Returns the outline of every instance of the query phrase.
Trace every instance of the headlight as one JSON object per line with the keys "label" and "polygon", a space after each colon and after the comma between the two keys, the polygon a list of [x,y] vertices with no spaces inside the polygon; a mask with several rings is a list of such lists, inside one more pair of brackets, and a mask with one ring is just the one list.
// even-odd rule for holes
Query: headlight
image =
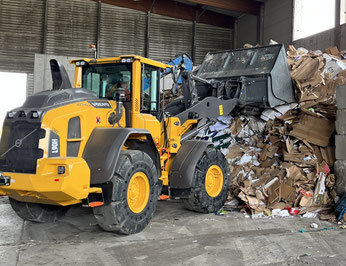
{"label": "headlight", "polygon": [[14,117],[16,113],[17,112],[14,112],[10,111],[9,113],[8,111],[7,117],[10,118],[14,118]]}
{"label": "headlight", "polygon": [[133,62],[133,58],[122,58],[121,61],[123,63],[129,63]]}
{"label": "headlight", "polygon": [[76,64],[76,66],[83,66],[87,63],[84,61],[77,61]]}
{"label": "headlight", "polygon": [[39,118],[39,115],[37,111],[32,111],[31,113],[31,117],[29,117],[35,119]]}

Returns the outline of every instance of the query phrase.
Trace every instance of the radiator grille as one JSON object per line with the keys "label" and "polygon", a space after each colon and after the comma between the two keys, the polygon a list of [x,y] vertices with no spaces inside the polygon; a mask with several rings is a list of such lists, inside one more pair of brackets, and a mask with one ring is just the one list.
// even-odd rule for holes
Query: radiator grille
{"label": "radiator grille", "polygon": [[46,132],[41,128],[41,123],[24,120],[6,119],[3,127],[3,131],[0,144],[0,171],[8,172],[29,173],[36,173],[37,160],[43,156],[43,150],[38,148],[39,140],[40,138],[44,138]]}

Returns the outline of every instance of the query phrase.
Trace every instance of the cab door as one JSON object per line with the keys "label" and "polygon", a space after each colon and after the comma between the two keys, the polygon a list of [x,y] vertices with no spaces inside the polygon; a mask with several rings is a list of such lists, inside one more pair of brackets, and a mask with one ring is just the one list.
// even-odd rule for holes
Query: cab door
{"label": "cab door", "polygon": [[135,88],[132,93],[132,128],[143,128],[148,130],[151,134],[153,138],[154,142],[158,144],[161,134],[161,124],[158,119],[160,111],[160,73],[161,69],[157,67],[147,64],[141,63],[139,60],[134,62],[133,67],[134,79],[134,83]]}

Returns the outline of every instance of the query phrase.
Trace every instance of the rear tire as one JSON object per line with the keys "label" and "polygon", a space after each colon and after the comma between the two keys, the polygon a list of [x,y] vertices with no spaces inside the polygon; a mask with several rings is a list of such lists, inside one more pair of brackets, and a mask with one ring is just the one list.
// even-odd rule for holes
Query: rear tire
{"label": "rear tire", "polygon": [[129,150],[125,151],[121,151],[112,181],[113,185],[112,200],[109,204],[94,208],[93,211],[100,227],[104,230],[124,234],[133,234],[142,231],[149,223],[156,209],[157,202],[159,193],[160,183],[158,179],[156,167],[151,158],[145,152],[134,150]]}
{"label": "rear tire", "polygon": [[208,147],[201,156],[195,168],[194,175],[194,184],[187,199],[183,199],[184,205],[187,209],[198,212],[205,213],[212,213],[216,212],[222,208],[227,198],[230,184],[230,172],[227,160],[219,150],[213,147]]}
{"label": "rear tire", "polygon": [[50,223],[54,222],[60,218],[69,210],[69,206],[61,206],[41,204],[33,203],[21,202],[11,198],[9,198],[9,203],[10,201],[11,206],[18,216],[23,219],[26,220],[39,223]]}

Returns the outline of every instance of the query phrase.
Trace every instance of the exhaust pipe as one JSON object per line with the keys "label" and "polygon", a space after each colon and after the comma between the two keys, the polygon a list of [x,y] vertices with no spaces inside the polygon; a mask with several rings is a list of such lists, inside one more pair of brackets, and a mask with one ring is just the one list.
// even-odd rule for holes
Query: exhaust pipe
{"label": "exhaust pipe", "polygon": [[52,90],[59,90],[72,88],[67,72],[64,66],[61,64],[55,59],[51,59],[50,62],[51,72],[52,76],[53,84]]}

